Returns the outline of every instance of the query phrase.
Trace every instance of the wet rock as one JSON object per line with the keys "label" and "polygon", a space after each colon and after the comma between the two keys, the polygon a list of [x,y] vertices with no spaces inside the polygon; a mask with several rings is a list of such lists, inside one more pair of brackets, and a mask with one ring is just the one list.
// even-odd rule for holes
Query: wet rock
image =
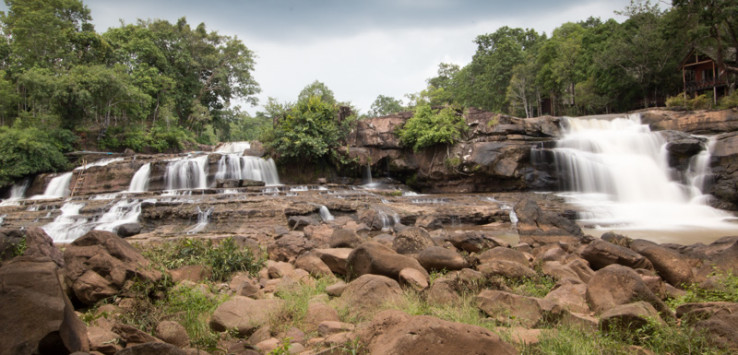
{"label": "wet rock", "polygon": [[397,280],[402,269],[409,268],[413,268],[427,275],[427,271],[423,268],[417,260],[411,257],[399,254],[392,250],[379,244],[371,242],[367,242],[352,251],[347,260],[347,268],[353,277],[355,277],[367,274],[383,275]]}
{"label": "wet rock", "polygon": [[114,232],[120,237],[124,238],[136,235],[141,233],[142,229],[141,224],[137,223],[127,223],[119,226],[115,228]]}
{"label": "wet rock", "polygon": [[431,246],[424,249],[418,254],[417,259],[422,266],[427,270],[432,271],[438,271],[445,270],[449,271],[454,270],[459,270],[469,265],[464,258],[456,251],[438,246]]}
{"label": "wet rock", "polygon": [[417,253],[428,247],[435,246],[435,243],[428,232],[424,229],[419,227],[408,227],[400,231],[394,239],[393,242],[393,247],[399,254],[412,254]]}
{"label": "wet rock", "polygon": [[0,330],[0,342],[3,353],[14,354],[53,354],[62,352],[89,351],[89,344],[86,325],[77,317],[61,283],[57,264],[48,258],[36,258],[21,256],[3,264],[0,268],[0,278],[2,286],[0,286]]}
{"label": "wet rock", "polygon": [[358,336],[367,346],[367,350],[372,354],[487,354],[516,354],[517,352],[513,346],[501,340],[499,336],[481,327],[446,321],[431,316],[410,316],[402,312],[394,310],[378,313],[367,326],[357,331]]}
{"label": "wet rock", "polygon": [[594,240],[583,250],[581,254],[583,258],[587,260],[594,270],[600,269],[612,264],[618,264],[634,268],[643,268],[653,270],[653,266],[648,259],[634,251],[602,240]]}

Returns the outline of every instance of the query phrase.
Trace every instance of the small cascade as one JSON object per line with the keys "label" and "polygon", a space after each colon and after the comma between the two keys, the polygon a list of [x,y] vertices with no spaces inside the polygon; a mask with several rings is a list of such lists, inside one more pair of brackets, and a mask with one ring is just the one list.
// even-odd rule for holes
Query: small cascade
{"label": "small cascade", "polygon": [[641,123],[639,114],[608,120],[591,119],[568,119],[569,127],[553,151],[559,176],[564,182],[564,189],[573,192],[565,194],[569,201],[581,206],[584,213],[580,213],[581,221],[587,226],[627,229],[654,230],[682,230],[686,228],[737,228],[727,221],[731,215],[704,204],[706,198],[699,189],[709,163],[709,150],[694,157],[692,167],[688,173],[693,183],[689,186],[672,179],[673,172],[668,165],[665,147],[666,141],[661,135],[651,132],[648,126]]}
{"label": "small cascade", "polygon": [[79,215],[80,210],[86,205],[83,203],[77,203],[67,202],[60,208],[61,214],[54,219],[54,221],[42,227],[47,234],[52,238],[54,242],[61,243],[69,243],[82,236],[90,230],[87,219]]}
{"label": "small cascade", "polygon": [[221,180],[249,180],[262,181],[267,185],[280,185],[276,165],[272,159],[266,160],[262,158],[250,156],[240,156],[236,154],[227,154],[222,156],[218,163],[218,170],[214,178]]}
{"label": "small cascade", "polygon": [[250,142],[244,141],[239,142],[226,142],[221,144],[217,147],[215,151],[216,153],[233,154],[242,155],[244,151],[251,148]]}
{"label": "small cascade", "polygon": [[151,165],[150,163],[146,163],[139,168],[132,178],[129,187],[128,192],[139,193],[146,192],[148,189],[149,180]]}
{"label": "small cascade", "polygon": [[203,156],[181,158],[169,162],[166,168],[165,177],[166,190],[195,189],[203,189],[207,188],[207,174],[206,170],[208,155],[201,155]]}
{"label": "small cascade", "polygon": [[393,211],[391,217],[387,212],[377,209],[378,215],[382,222],[382,231],[388,231],[392,230],[394,226],[400,224],[400,218],[397,213]]}
{"label": "small cascade", "polygon": [[320,215],[322,220],[326,222],[328,221],[332,221],[334,220],[334,216],[331,214],[329,209],[324,205],[322,205],[319,210]]}
{"label": "small cascade", "polygon": [[500,206],[499,208],[504,211],[507,211],[510,221],[513,226],[513,227],[517,227],[517,222],[518,224],[519,219],[512,205],[506,202],[498,200],[493,197],[487,197],[486,200],[492,202],[496,203]]}
{"label": "small cascade", "polygon": [[69,188],[70,183],[74,172],[68,172],[51,179],[45,190],[44,195],[37,195],[30,198],[33,199],[44,199],[59,198],[68,196],[71,192]]}
{"label": "small cascade", "polygon": [[117,202],[103,215],[96,222],[98,225],[93,229],[113,232],[117,226],[125,224],[138,222],[138,219],[141,213],[141,200],[133,200],[129,201],[124,199]]}
{"label": "small cascade", "polygon": [[373,181],[371,169],[371,166],[368,162],[367,164],[363,170],[363,185],[367,186],[371,186],[373,185]]}
{"label": "small cascade", "polygon": [[195,234],[200,232],[205,229],[209,222],[210,217],[214,209],[212,206],[204,210],[197,206],[198,219],[197,224],[188,230],[186,234]]}
{"label": "small cascade", "polygon": [[122,161],[125,159],[121,157],[117,157],[115,158],[106,158],[95,161],[75,168],[74,171],[84,170],[88,169],[92,167],[99,167],[106,166],[112,163]]}
{"label": "small cascade", "polygon": [[688,194],[694,203],[709,203],[709,195],[702,194],[702,189],[705,188],[706,178],[711,174],[710,163],[710,156],[716,141],[715,137],[705,137],[707,140],[705,147],[701,152],[691,158],[686,174],[690,189]]}
{"label": "small cascade", "polygon": [[15,184],[11,187],[10,194],[8,198],[4,200],[0,201],[0,206],[10,206],[19,205],[18,201],[22,200],[25,196],[26,191],[30,185],[30,179],[23,179],[23,180]]}

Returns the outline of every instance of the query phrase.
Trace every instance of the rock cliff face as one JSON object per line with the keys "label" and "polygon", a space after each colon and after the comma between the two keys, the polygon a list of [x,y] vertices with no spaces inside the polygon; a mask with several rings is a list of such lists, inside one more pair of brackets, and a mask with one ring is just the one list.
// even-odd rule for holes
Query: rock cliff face
{"label": "rock cliff face", "polygon": [[423,192],[479,192],[525,190],[542,185],[541,176],[546,176],[545,172],[537,171],[530,163],[531,147],[551,142],[560,135],[559,117],[545,117],[523,119],[472,109],[464,115],[470,128],[463,142],[450,146],[439,146],[416,152],[403,148],[395,132],[413,115],[407,112],[360,121],[349,143],[348,154],[357,160],[360,166],[370,166],[374,175],[381,176],[388,175],[402,180]]}

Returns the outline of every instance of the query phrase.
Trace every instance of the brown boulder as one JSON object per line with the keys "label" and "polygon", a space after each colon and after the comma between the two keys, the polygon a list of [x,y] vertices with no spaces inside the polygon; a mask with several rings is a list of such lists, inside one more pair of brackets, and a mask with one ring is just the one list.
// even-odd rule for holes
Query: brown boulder
{"label": "brown boulder", "polygon": [[471,253],[506,245],[503,241],[475,232],[465,232],[467,233],[455,234],[449,240],[457,249]]}
{"label": "brown boulder", "polygon": [[643,256],[632,250],[601,240],[594,240],[583,250],[581,254],[583,258],[589,262],[591,267],[595,270],[600,269],[612,264],[618,264],[634,268],[643,268],[653,270],[653,266],[650,261]]}
{"label": "brown boulder", "polygon": [[330,248],[354,248],[361,244],[362,241],[358,234],[353,231],[344,229],[343,228],[339,228],[334,230],[330,238],[329,243]]}
{"label": "brown boulder", "polygon": [[88,327],[88,336],[90,343],[90,350],[99,352],[108,355],[112,355],[124,348],[119,344],[122,342],[119,335],[109,330],[94,326]]}
{"label": "brown boulder", "polygon": [[248,335],[256,329],[263,325],[268,323],[272,317],[282,310],[284,301],[277,299],[270,299],[256,300],[246,297],[240,296],[236,296],[222,304],[215,310],[210,320],[210,327],[215,331],[226,331],[234,329],[238,331],[240,335]]}
{"label": "brown boulder", "polygon": [[694,278],[690,264],[680,254],[673,250],[658,246],[650,246],[639,250],[639,253],[649,259],[655,269],[664,280],[674,286],[678,287],[693,282]]}
{"label": "brown boulder", "polygon": [[316,243],[306,237],[304,233],[296,231],[293,231],[275,238],[267,247],[267,250],[270,260],[281,261],[292,261],[300,254],[310,251],[316,247]]}
{"label": "brown boulder", "polygon": [[508,292],[493,290],[484,290],[476,296],[475,301],[478,308],[488,315],[501,323],[513,325],[521,325],[527,327],[535,327],[543,318],[543,310],[538,300],[534,298],[522,296]]}
{"label": "brown boulder", "polygon": [[407,227],[400,231],[393,241],[393,247],[399,254],[415,254],[427,248],[435,245],[435,243],[428,232],[424,229],[419,227]]}
{"label": "brown boulder", "polygon": [[0,345],[0,354],[54,354],[62,352],[89,351],[89,344],[86,326],[76,315],[73,307],[64,290],[57,264],[47,258],[32,258],[22,255],[0,266]]}
{"label": "brown boulder", "polygon": [[490,261],[497,261],[497,260],[513,262],[528,267],[530,264],[527,257],[521,252],[517,250],[509,248],[503,247],[495,247],[495,248],[485,251],[478,255],[478,259],[480,264],[486,263]]}
{"label": "brown boulder", "polygon": [[332,276],[333,273],[330,267],[318,256],[314,253],[307,253],[309,254],[299,255],[295,261],[295,267],[302,269],[310,273],[313,277],[326,276]]}
{"label": "brown boulder", "polygon": [[60,267],[64,267],[64,261],[63,254],[59,249],[54,246],[53,241],[46,233],[43,229],[34,227],[27,230],[7,230],[0,232],[0,260],[5,260],[10,259],[18,243],[24,240],[25,244],[25,250],[23,255],[32,258],[49,259],[55,263]]}
{"label": "brown boulder", "polygon": [[163,276],[160,272],[153,270],[148,260],[123,239],[112,233],[94,230],[79,238],[69,245],[64,252],[65,268],[65,275],[71,285],[77,300],[89,305],[119,292],[127,281],[135,279],[146,282],[156,282]]}
{"label": "brown boulder", "polygon": [[724,348],[730,349],[734,351],[738,350],[738,303],[722,302],[708,302],[706,303],[691,303],[682,305],[677,308],[677,316],[684,322],[699,330],[704,331],[712,341]]}
{"label": "brown boulder", "polygon": [[493,260],[480,265],[476,268],[487,277],[496,276],[502,276],[506,278],[513,279],[533,278],[537,275],[535,271],[527,266],[514,262],[502,260]]}
{"label": "brown boulder", "polygon": [[360,312],[370,311],[387,303],[398,302],[402,296],[402,290],[397,281],[384,276],[378,275],[366,274],[349,283],[342,294],[341,299],[349,306],[352,311]]}
{"label": "brown boulder", "polygon": [[327,265],[332,272],[341,275],[348,275],[348,261],[349,257],[353,251],[353,249],[347,248],[333,248],[329,249],[317,249],[313,252]]}
{"label": "brown boulder", "polygon": [[422,266],[427,270],[432,271],[438,271],[445,270],[449,271],[454,270],[459,270],[469,265],[464,258],[456,251],[438,246],[431,246],[423,250],[418,254],[417,259]]}
{"label": "brown boulder", "polygon": [[156,325],[156,336],[167,343],[177,346],[181,348],[188,346],[190,342],[190,340],[185,328],[179,323],[174,321],[169,321],[165,320]]}
{"label": "brown boulder", "polygon": [[597,313],[602,313],[619,305],[626,304],[638,301],[645,301],[651,304],[654,308],[658,310],[662,317],[666,319],[674,319],[669,309],[648,287],[643,281],[638,273],[632,269],[618,264],[613,264],[597,271],[592,277],[587,285],[587,299],[593,311]]}
{"label": "brown boulder", "polygon": [[333,321],[338,322],[340,319],[336,310],[326,304],[319,302],[310,302],[307,307],[307,311],[304,322],[304,331],[309,332],[317,330],[321,323],[327,321]]}
{"label": "brown boulder", "polygon": [[427,275],[427,271],[423,268],[417,260],[411,257],[399,254],[383,245],[372,242],[367,242],[352,251],[347,260],[347,268],[352,278],[367,274],[383,275],[397,280],[402,269],[409,268],[413,268],[418,270]]}
{"label": "brown boulder", "polygon": [[634,332],[647,325],[650,319],[657,319],[660,321],[659,313],[650,303],[642,301],[625,304],[614,307],[601,314],[599,325],[600,329],[606,332],[615,330],[620,331]]}
{"label": "brown boulder", "polygon": [[561,309],[577,313],[588,313],[590,310],[588,305],[586,296],[587,288],[586,284],[567,283],[559,284],[542,299],[552,305],[557,305]]}
{"label": "brown boulder", "polygon": [[499,336],[481,327],[459,323],[451,322],[428,316],[411,316],[397,310],[390,310],[379,313],[375,316],[372,322],[357,331],[358,336],[365,345],[370,354],[396,355],[413,354],[424,354],[428,355],[439,354],[516,354],[517,352],[513,346],[501,340]]}

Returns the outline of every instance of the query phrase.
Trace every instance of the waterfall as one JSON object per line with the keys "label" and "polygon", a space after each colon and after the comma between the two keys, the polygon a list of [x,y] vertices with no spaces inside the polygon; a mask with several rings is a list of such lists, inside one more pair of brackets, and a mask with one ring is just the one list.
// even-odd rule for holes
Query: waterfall
{"label": "waterfall", "polygon": [[100,167],[108,165],[115,162],[123,161],[125,159],[121,157],[117,157],[115,158],[106,158],[95,161],[75,168],[76,171],[90,169],[88,168],[95,167]]}
{"label": "waterfall", "polygon": [[236,154],[227,154],[222,156],[218,163],[218,170],[215,176],[216,179],[227,180],[249,180],[262,181],[267,185],[278,185],[280,184],[275,162],[271,159],[266,160],[262,158],[250,156],[239,156]]}
{"label": "waterfall", "polygon": [[240,156],[246,150],[251,148],[251,144],[245,140],[241,142],[226,142],[221,144],[216,148],[215,153],[234,153]]}
{"label": "waterfall", "polygon": [[164,176],[167,190],[192,189],[202,189],[207,188],[207,175],[206,168],[208,156],[204,156],[180,158],[169,162]]}
{"label": "waterfall", "polygon": [[151,163],[146,163],[139,168],[132,178],[129,187],[128,192],[139,193],[148,191],[148,187],[150,172]]}
{"label": "waterfall", "polygon": [[197,224],[188,230],[186,234],[195,234],[205,229],[209,222],[209,219],[214,209],[212,206],[204,210],[197,206],[198,219]]}
{"label": "waterfall", "polygon": [[[705,199],[698,187],[685,185],[671,179],[672,172],[668,165],[665,139],[650,130],[647,125],[641,124],[639,115],[632,115],[608,121],[593,119],[568,119],[569,126],[553,150],[559,175],[564,184],[563,188],[572,192],[565,195],[570,201],[582,207],[581,220],[585,225],[604,227],[668,230],[681,229],[685,227],[709,227],[729,225],[725,220],[732,216],[724,212],[710,207],[704,203]],[[709,150],[694,157],[693,182],[699,182],[700,176],[704,176],[709,161]]]}
{"label": "waterfall", "polygon": [[72,178],[73,172],[68,172],[51,179],[48,184],[43,195],[37,195],[30,198],[33,199],[44,199],[59,198],[67,196],[71,193],[69,186]]}
{"label": "waterfall", "polygon": [[20,182],[14,184],[11,188],[9,197],[7,199],[0,201],[0,206],[10,206],[19,205],[18,201],[24,198],[26,190],[30,185],[30,179],[25,178]]}
{"label": "waterfall", "polygon": [[319,210],[320,215],[322,220],[325,221],[332,221],[334,220],[334,216],[330,213],[330,211],[326,206],[322,205]]}
{"label": "waterfall", "polygon": [[80,210],[86,205],[83,203],[70,203],[66,203],[60,208],[61,214],[56,217],[54,221],[42,227],[47,234],[56,242],[69,243],[82,236],[90,230],[87,219],[79,215]]}
{"label": "waterfall", "polygon": [[371,170],[371,166],[368,162],[367,164],[363,170],[363,184],[367,186],[369,186],[373,185],[373,182]]}
{"label": "waterfall", "polygon": [[98,225],[93,229],[113,232],[116,227],[124,224],[138,222],[138,219],[141,213],[141,200],[133,200],[129,201],[125,200],[120,200],[113,205],[109,210],[96,221]]}

